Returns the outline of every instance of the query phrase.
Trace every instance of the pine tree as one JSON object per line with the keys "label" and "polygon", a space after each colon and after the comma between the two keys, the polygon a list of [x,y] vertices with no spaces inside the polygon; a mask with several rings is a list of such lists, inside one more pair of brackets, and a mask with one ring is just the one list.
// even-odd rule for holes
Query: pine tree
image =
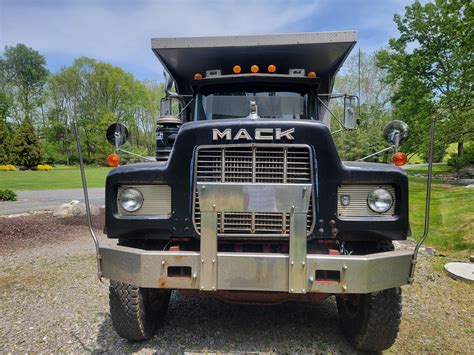
{"label": "pine tree", "polygon": [[13,143],[13,149],[14,155],[13,160],[16,165],[24,166],[30,168],[42,163],[46,157],[41,143],[36,133],[31,118],[26,117],[18,128]]}
{"label": "pine tree", "polygon": [[12,154],[11,149],[12,151],[11,139],[10,135],[11,135],[7,125],[4,121],[5,120],[0,119],[0,164],[8,164],[12,161],[10,161]]}

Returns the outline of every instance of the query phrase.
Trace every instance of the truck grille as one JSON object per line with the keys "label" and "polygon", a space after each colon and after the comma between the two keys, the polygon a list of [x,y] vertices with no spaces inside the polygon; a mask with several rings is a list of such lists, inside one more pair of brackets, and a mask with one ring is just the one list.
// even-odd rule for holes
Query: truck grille
{"label": "truck grille", "polygon": [[[311,163],[311,157],[309,147],[305,146],[283,146],[279,145],[265,146],[256,146],[238,145],[240,146],[208,147],[198,149],[196,165],[196,182],[277,183],[291,184],[312,182]],[[273,237],[278,236],[289,236],[289,213],[253,213],[249,212],[239,213],[225,213],[218,213],[218,235],[223,236],[238,236],[244,234],[250,234]],[[200,214],[199,197],[196,189],[194,205],[194,222],[199,234],[201,221]],[[311,197],[307,220],[307,230],[309,235],[313,222],[313,202]]]}

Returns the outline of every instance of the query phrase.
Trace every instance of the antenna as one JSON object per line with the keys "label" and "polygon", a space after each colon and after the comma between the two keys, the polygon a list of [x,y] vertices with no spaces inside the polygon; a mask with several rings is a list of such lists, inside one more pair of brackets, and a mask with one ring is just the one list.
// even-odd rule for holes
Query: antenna
{"label": "antenna", "polygon": [[361,50],[359,46],[358,51],[358,116],[359,120],[361,119],[361,115],[360,111],[361,103],[360,105],[361,99]]}

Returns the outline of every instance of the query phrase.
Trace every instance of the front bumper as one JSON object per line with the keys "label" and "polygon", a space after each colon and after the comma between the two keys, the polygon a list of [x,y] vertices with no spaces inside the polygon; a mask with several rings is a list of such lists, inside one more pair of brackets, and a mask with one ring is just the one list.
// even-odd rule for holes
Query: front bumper
{"label": "front bumper", "polygon": [[[217,258],[213,264],[217,274],[214,290],[265,291],[300,293],[314,292],[336,294],[368,293],[408,284],[412,255],[413,251],[394,251],[360,256],[356,255],[334,255],[308,254],[306,258],[305,282],[301,290],[290,289],[289,276],[290,268],[301,267],[289,264],[289,254],[261,253],[217,253]],[[181,289],[202,289],[202,261],[200,252],[180,251],[152,251],[120,246],[100,247],[101,260],[103,276],[110,279],[148,288]],[[174,268],[191,268],[188,276],[174,276],[168,271]],[[317,278],[326,271],[333,271],[331,280]]]}
{"label": "front bumper", "polygon": [[[289,292],[296,294],[315,292],[334,294],[341,293],[366,293],[408,284],[413,252],[397,251],[360,256],[307,254],[306,221],[312,184],[280,184],[214,183],[197,183],[201,212],[200,252],[170,251],[152,251],[120,246],[100,248],[103,277],[147,288],[196,289],[204,291],[228,290]],[[289,254],[266,253],[226,253],[218,251],[217,212],[284,212],[290,214]]]}

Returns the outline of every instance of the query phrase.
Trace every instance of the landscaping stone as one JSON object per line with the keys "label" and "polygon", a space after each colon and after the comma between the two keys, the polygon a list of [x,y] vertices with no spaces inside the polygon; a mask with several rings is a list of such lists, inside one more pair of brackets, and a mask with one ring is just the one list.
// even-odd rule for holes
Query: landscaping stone
{"label": "landscaping stone", "polygon": [[460,170],[458,174],[460,178],[469,179],[470,179],[474,178],[474,165],[470,165],[472,166],[468,166],[461,169]]}
{"label": "landscaping stone", "polygon": [[[76,217],[85,216],[86,214],[86,208],[85,204],[77,200],[72,201],[61,205],[54,210],[53,216],[60,218]],[[99,206],[95,205],[90,205],[91,215],[96,216],[100,214],[100,210]]]}

